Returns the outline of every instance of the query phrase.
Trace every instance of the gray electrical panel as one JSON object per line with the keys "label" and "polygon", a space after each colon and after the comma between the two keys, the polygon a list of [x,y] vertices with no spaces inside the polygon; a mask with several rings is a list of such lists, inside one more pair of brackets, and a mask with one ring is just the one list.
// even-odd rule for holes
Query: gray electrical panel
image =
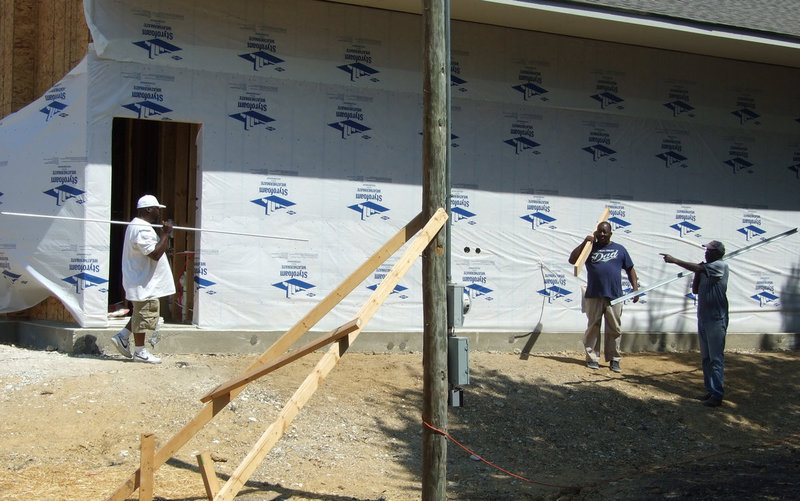
{"label": "gray electrical panel", "polygon": [[448,337],[448,375],[450,386],[469,385],[469,357],[468,338],[464,337]]}
{"label": "gray electrical panel", "polygon": [[468,310],[469,306],[465,299],[464,290],[464,285],[448,284],[447,289],[447,303],[448,327],[463,327],[464,315]]}

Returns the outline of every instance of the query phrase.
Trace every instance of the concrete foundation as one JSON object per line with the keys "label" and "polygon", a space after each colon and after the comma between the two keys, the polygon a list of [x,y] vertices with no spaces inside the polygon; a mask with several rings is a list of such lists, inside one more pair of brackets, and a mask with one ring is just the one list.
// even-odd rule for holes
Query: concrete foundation
{"label": "concrete foundation", "polygon": [[[34,321],[0,320],[0,342],[38,349],[57,350],[64,353],[117,354],[110,338],[124,326],[127,319],[116,320],[107,328],[83,328],[51,321]],[[193,326],[166,323],[159,331],[159,340],[154,349],[154,353],[260,354],[267,350],[285,332],[247,331],[243,330],[227,331],[199,329]],[[487,351],[526,354],[566,351],[582,352],[582,333],[549,333],[533,331],[525,333],[466,332],[458,330],[455,335],[468,338],[471,351]],[[623,335],[622,349],[626,352],[671,352],[697,350],[697,338],[695,333],[642,333],[630,332]],[[393,333],[363,332],[349,351],[367,353],[389,353],[422,352],[422,333]],[[726,349],[730,351],[780,351],[800,349],[800,333],[749,333],[745,334],[727,334]],[[315,331],[308,334],[296,344],[301,345],[323,333]]]}

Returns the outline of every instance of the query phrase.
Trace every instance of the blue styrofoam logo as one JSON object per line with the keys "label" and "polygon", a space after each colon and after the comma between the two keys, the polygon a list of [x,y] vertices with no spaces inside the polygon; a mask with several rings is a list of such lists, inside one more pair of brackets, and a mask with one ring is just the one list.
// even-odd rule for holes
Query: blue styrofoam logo
{"label": "blue styrofoam logo", "polygon": [[524,152],[529,150],[533,154],[539,154],[540,152],[534,149],[541,145],[540,144],[527,137],[521,136],[516,137],[507,139],[503,142],[511,146],[515,149],[515,154],[519,155]]}
{"label": "blue styrofoam logo", "polygon": [[[591,98],[600,103],[601,109],[606,109],[611,106],[618,105],[625,101],[620,97],[613,92],[606,91],[602,92],[599,92],[590,96]],[[619,110],[623,106],[617,106]]]}
{"label": "blue styrofoam logo", "polygon": [[[397,295],[401,299],[408,299],[409,295],[404,292],[409,289],[404,286],[397,284],[393,289],[390,295]],[[379,284],[367,285],[367,289],[374,291],[378,288]]]}
{"label": "blue styrofoam logo", "polygon": [[63,111],[69,106],[65,104],[58,101],[51,101],[38,111],[46,115],[46,123],[56,116],[63,117],[69,116]]}
{"label": "blue styrofoam logo", "polygon": [[763,308],[768,306],[773,307],[779,306],[779,296],[776,295],[769,291],[763,290],[749,297],[759,303],[759,307]]}
{"label": "blue styrofoam logo", "polygon": [[627,221],[617,216],[613,216],[608,219],[608,221],[611,226],[613,231],[621,230],[626,233],[630,233],[629,228],[631,224]]}
{"label": "blue styrofoam logo", "polygon": [[776,308],[781,306],[780,298],[776,293],[776,289],[774,281],[768,276],[763,276],[757,279],[754,285],[755,293],[749,298],[759,303],[759,308],[772,307]]}
{"label": "blue styrofoam logo", "polygon": [[340,131],[342,139],[346,139],[351,136],[361,134],[364,139],[369,139],[370,137],[364,133],[372,129],[369,127],[354,120],[349,119],[341,121],[329,123],[328,125],[336,130]]}
{"label": "blue styrofoam logo", "polygon": [[287,299],[302,293],[308,297],[312,297],[316,294],[312,292],[305,292],[316,287],[313,283],[308,282],[309,273],[308,266],[302,260],[296,259],[292,259],[281,264],[281,268],[279,272],[280,281],[271,285],[284,291]]}
{"label": "blue styrofoam logo", "polygon": [[[73,286],[76,294],[80,294],[85,290],[90,288],[97,287],[108,282],[108,280],[102,278],[85,272],[81,272],[76,274],[62,278],[63,281]],[[106,290],[102,288],[101,292],[106,292]]]}
{"label": "blue styrofoam logo", "polygon": [[688,158],[674,151],[670,150],[671,151],[665,151],[658,154],[655,156],[664,162],[666,169],[674,166],[685,168],[689,167],[686,162],[687,159]]}
{"label": "blue styrofoam logo", "polygon": [[682,221],[672,225],[669,227],[679,232],[681,238],[682,238],[701,229],[701,227],[687,221]]}
{"label": "blue styrofoam logo", "polygon": [[24,284],[28,281],[20,281],[22,274],[18,274],[6,269],[4,269],[0,274],[4,282],[12,286],[18,283]]}
{"label": "blue styrofoam logo", "polygon": [[286,61],[270,53],[262,50],[252,52],[238,55],[239,57],[251,63],[255,72],[270,66],[276,66],[276,71],[283,71],[283,68],[277,66]]}
{"label": "blue styrofoam logo", "polygon": [[296,278],[286,280],[274,283],[271,286],[284,290],[286,299],[306,291],[316,287],[313,284]]}
{"label": "blue styrofoam logo", "polygon": [[[251,202],[264,208],[265,215],[269,215],[279,210],[287,209],[297,204],[287,199],[274,195],[270,195],[252,200]],[[292,215],[294,215],[294,211],[288,211]]]}
{"label": "blue styrofoam logo", "polygon": [[56,117],[65,117],[69,115],[64,110],[69,106],[63,102],[67,97],[67,89],[62,85],[56,85],[45,93],[44,98],[46,102],[45,106],[39,110],[42,113],[46,116],[45,123]]}
{"label": "blue styrofoam logo", "polygon": [[[360,219],[363,221],[375,215],[380,215],[388,211],[390,209],[372,201],[368,201],[359,203],[348,206],[348,208],[360,214]],[[382,218],[386,219],[389,217],[384,215]]]}
{"label": "blue styrofoam logo", "polygon": [[156,117],[165,115],[173,110],[150,100],[144,100],[123,105],[123,107],[137,114],[138,118],[143,119],[150,119]]}
{"label": "blue styrofoam logo", "polygon": [[608,202],[609,213],[609,217],[608,221],[613,231],[622,231],[627,234],[631,234],[631,223],[626,220],[627,212],[625,205],[617,201],[612,201]]}
{"label": "blue styrofoam logo", "polygon": [[545,225],[549,225],[557,219],[541,212],[535,212],[521,216],[521,219],[530,223],[532,230],[535,230],[541,226]]}
{"label": "blue styrofoam logo", "polygon": [[206,262],[202,261],[197,261],[194,266],[194,285],[196,293],[201,291],[209,295],[215,295],[216,291],[213,287],[217,284],[215,282],[203,277],[209,276],[209,271]]}
{"label": "blue styrofoam logo", "polygon": [[548,303],[552,303],[556,300],[567,296],[573,293],[571,292],[573,291],[554,285],[538,290],[537,293],[542,296],[546,297]]}
{"label": "blue styrofoam logo", "polygon": [[672,111],[673,117],[677,117],[681,115],[686,114],[691,117],[695,116],[691,112],[695,109],[690,104],[684,101],[680,100],[675,100],[670,102],[664,103],[665,107]]}
{"label": "blue styrofoam logo", "polygon": [[616,151],[604,145],[600,144],[594,144],[589,146],[582,148],[582,150],[587,152],[592,155],[592,160],[595,162],[603,158],[608,157],[609,161],[613,161],[616,159],[612,156],[616,154]]}
{"label": "blue styrofoam logo", "polygon": [[476,214],[462,207],[458,206],[453,206],[455,207],[451,207],[451,215],[453,224],[457,224],[463,221],[467,221],[467,224],[473,225],[477,223],[471,218],[475,218]]}
{"label": "blue styrofoam logo", "polygon": [[210,288],[217,284],[215,282],[195,275],[194,279],[195,289],[199,291],[203,290],[204,292],[212,295],[216,293]]}
{"label": "blue styrofoam logo", "polygon": [[532,82],[526,82],[512,86],[512,89],[516,90],[522,94],[523,100],[527,101],[536,97],[542,96],[548,92],[548,90]]}
{"label": "blue styrofoam logo", "polygon": [[266,129],[271,131],[275,130],[274,127],[268,126],[269,122],[274,122],[275,120],[263,113],[253,110],[229,115],[230,117],[243,123],[244,130],[248,130],[264,124]]}
{"label": "blue styrofoam logo", "polygon": [[453,224],[457,224],[460,222],[465,221],[471,225],[477,224],[474,219],[477,214],[467,209],[470,207],[470,201],[469,194],[460,190],[458,191],[451,191],[450,198],[450,204],[451,220]]}
{"label": "blue styrofoam logo", "polygon": [[495,299],[490,295],[493,291],[493,289],[487,287],[476,283],[471,283],[465,286],[464,290],[466,294],[468,294],[471,300],[482,298],[488,301],[492,301]]}
{"label": "blue styrofoam logo", "polygon": [[356,81],[365,77],[373,77],[368,79],[373,82],[379,81],[374,75],[378,74],[379,71],[365,64],[358,62],[336,66],[337,68],[349,74],[350,78],[350,81]]}
{"label": "blue styrofoam logo", "polygon": [[572,302],[572,300],[569,296],[574,292],[566,288],[567,280],[563,273],[550,271],[549,270],[544,273],[544,288],[537,291],[538,294],[545,297],[548,303],[552,303],[558,300],[563,300],[563,302],[568,303]]}
{"label": "blue styrofoam logo", "polygon": [[745,237],[746,241],[748,241],[754,237],[758,237],[767,232],[755,225],[748,225],[738,229],[737,228],[737,232],[742,233]]}
{"label": "blue styrofoam logo", "polygon": [[494,291],[486,285],[489,281],[489,280],[486,272],[479,267],[471,267],[463,271],[462,276],[462,283],[466,284],[464,288],[464,293],[468,295],[471,300],[482,298],[488,301],[493,301],[494,299],[490,294]]}
{"label": "blue styrofoam logo", "polygon": [[753,163],[746,159],[741,157],[734,157],[723,162],[727,166],[731,167],[734,174],[744,171],[751,173],[753,172],[752,168],[755,167]]}
{"label": "blue styrofoam logo", "polygon": [[537,197],[528,199],[525,208],[529,213],[519,217],[530,224],[532,230],[545,226],[555,230],[556,226],[552,223],[556,222],[556,218],[549,215],[552,210],[549,200],[538,195]]}
{"label": "blue styrofoam logo", "polygon": [[760,115],[751,109],[747,108],[741,108],[730,112],[740,121],[738,122],[742,125],[749,122],[753,122],[755,124],[761,124],[758,120],[760,117]]}
{"label": "blue styrofoam logo", "polygon": [[45,194],[54,198],[57,206],[61,206],[73,199],[76,203],[81,204],[85,203],[86,199],[85,195],[85,191],[70,185],[63,184],[61,185],[42,192]]}
{"label": "blue styrofoam logo", "polygon": [[[181,48],[164,40],[157,38],[150,39],[134,42],[132,43],[148,52],[148,58],[151,59],[167,54],[172,54],[182,50]],[[171,58],[176,60],[183,59],[179,56],[176,55]]]}

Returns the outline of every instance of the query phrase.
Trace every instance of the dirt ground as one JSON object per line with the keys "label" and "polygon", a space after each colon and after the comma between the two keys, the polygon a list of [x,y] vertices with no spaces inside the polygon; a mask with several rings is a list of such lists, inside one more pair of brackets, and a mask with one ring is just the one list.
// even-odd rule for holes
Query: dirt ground
{"label": "dirt ground", "polygon": [[[706,408],[691,397],[703,392],[698,353],[629,354],[622,360],[623,374],[612,373],[604,363],[597,372],[587,369],[579,352],[533,354],[475,353],[470,353],[471,384],[464,387],[463,406],[449,408],[448,431],[465,449],[450,441],[447,452],[447,498],[454,500],[800,499],[800,353],[727,353],[726,400],[721,408]],[[203,407],[198,399],[220,383],[241,374],[256,356],[164,355],[164,363],[157,366],[130,362],[114,354],[73,356],[0,345],[0,499],[75,500],[105,499],[138,468],[141,433],[154,433],[157,448],[171,438]],[[241,490],[237,500],[415,500],[421,498],[422,432],[422,355],[417,353],[387,355],[350,353],[343,358]],[[205,493],[195,455],[210,451],[221,484],[230,476],[321,356],[317,352],[253,383],[155,473],[155,499],[201,500]]]}

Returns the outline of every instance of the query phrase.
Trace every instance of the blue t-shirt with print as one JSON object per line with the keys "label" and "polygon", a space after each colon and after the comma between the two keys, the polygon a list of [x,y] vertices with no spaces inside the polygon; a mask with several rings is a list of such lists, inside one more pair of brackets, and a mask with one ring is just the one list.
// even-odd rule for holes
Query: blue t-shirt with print
{"label": "blue t-shirt with print", "polygon": [[613,242],[601,248],[594,248],[586,262],[587,276],[587,286],[585,297],[594,298],[606,297],[614,299],[623,295],[622,288],[621,274],[622,270],[629,270],[634,266],[629,254],[623,246]]}

